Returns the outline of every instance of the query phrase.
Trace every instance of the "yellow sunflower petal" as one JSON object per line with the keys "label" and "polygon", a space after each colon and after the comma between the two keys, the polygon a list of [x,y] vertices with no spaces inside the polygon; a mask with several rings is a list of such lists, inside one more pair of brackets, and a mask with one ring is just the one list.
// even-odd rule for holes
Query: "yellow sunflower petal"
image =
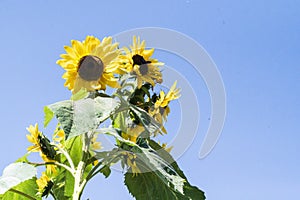
{"label": "yellow sunflower petal", "polygon": [[[57,64],[66,70],[62,77],[66,80],[64,86],[71,90],[73,93],[80,90],[83,86],[89,91],[100,90],[105,90],[107,85],[114,87],[119,85],[113,81],[114,75],[119,68],[115,66],[110,66],[113,60],[119,56],[119,50],[116,49],[118,45],[117,43],[112,43],[112,37],[106,37],[101,41],[93,36],[87,36],[82,42],[77,40],[71,40],[71,46],[64,46],[66,54],[62,54],[61,57],[62,59],[57,61]],[[89,70],[88,65],[89,62],[84,62],[85,59],[95,61],[94,67],[99,67],[99,77],[91,75],[85,70]],[[83,66],[85,68],[79,68]],[[109,74],[110,78],[107,78]],[[80,77],[81,79],[77,78]],[[80,80],[83,79],[84,81]]]}

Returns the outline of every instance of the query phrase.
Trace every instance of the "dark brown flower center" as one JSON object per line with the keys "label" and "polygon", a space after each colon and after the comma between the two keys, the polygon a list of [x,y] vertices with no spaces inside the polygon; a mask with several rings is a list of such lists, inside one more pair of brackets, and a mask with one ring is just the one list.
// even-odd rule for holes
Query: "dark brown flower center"
{"label": "dark brown flower center", "polygon": [[82,57],[79,63],[78,72],[79,76],[83,79],[87,81],[94,81],[98,80],[101,76],[104,70],[104,66],[102,60],[99,58],[95,56],[88,55],[83,57]]}
{"label": "dark brown flower center", "polygon": [[137,54],[132,57],[133,63],[133,65],[138,65],[140,66],[139,70],[142,75],[146,75],[148,72],[149,71],[148,66],[147,64],[152,62],[150,61],[146,61],[143,56]]}

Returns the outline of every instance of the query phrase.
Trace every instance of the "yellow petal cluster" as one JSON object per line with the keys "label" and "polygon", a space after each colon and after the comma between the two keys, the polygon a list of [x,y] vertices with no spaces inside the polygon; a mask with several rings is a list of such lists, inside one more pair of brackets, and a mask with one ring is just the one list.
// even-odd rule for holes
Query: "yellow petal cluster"
{"label": "yellow petal cluster", "polygon": [[119,74],[131,73],[136,75],[138,88],[141,88],[144,82],[150,83],[153,87],[157,81],[157,83],[162,83],[162,75],[159,66],[163,66],[163,62],[159,62],[155,59],[151,58],[154,52],[154,49],[146,49],[146,45],[145,40],[141,41],[139,37],[133,36],[133,43],[130,47],[130,50],[126,47],[123,48],[124,54],[120,54],[116,60],[112,64],[117,70]]}
{"label": "yellow petal cluster", "polygon": [[66,71],[63,77],[66,81],[65,86],[74,93],[78,92],[81,88],[85,88],[89,91],[101,90],[105,90],[107,85],[114,88],[119,87],[117,79],[114,75],[117,69],[117,68],[111,65],[112,61],[117,58],[120,52],[117,48],[118,43],[112,43],[112,37],[106,37],[101,41],[97,38],[93,36],[87,36],[85,40],[82,41],[74,40],[71,41],[71,46],[64,46],[66,54],[62,54],[61,59],[57,61],[57,64],[61,66]]}

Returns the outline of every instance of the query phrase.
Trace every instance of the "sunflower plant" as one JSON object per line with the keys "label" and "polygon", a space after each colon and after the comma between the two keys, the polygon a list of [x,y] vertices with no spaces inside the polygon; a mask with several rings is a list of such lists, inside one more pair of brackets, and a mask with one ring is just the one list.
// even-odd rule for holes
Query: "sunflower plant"
{"label": "sunflower plant", "polygon": [[[158,142],[157,135],[168,134],[164,124],[170,111],[169,103],[181,97],[176,80],[169,91],[157,91],[155,87],[163,82],[161,70],[163,63],[153,58],[154,49],[147,49],[145,41],[141,41],[139,37],[134,36],[132,46],[120,48],[118,43],[113,43],[112,37],[106,37],[101,40],[92,36],[88,36],[82,41],[72,40],[70,46],[64,46],[65,52],[57,62],[65,71],[63,75],[65,82],[64,86],[70,90],[72,94],[69,100],[60,101],[44,107],[44,128],[46,128],[52,119],[56,118],[57,125],[50,137],[39,128],[38,124],[30,125],[27,129],[29,146],[25,155],[5,168],[0,179],[0,199],[40,199],[52,196],[52,199],[63,200],[76,200],[80,199],[88,182],[98,174],[102,174],[106,178],[110,176],[112,167],[116,165],[123,168],[124,182],[131,195],[136,199],[188,199],[198,200],[205,199],[204,192],[190,184],[178,165],[170,154],[171,148]],[[114,142],[113,147],[104,151],[98,137],[99,135],[111,137]],[[38,153],[41,161],[32,161],[27,157],[33,153]],[[43,169],[38,174],[37,168]]]}

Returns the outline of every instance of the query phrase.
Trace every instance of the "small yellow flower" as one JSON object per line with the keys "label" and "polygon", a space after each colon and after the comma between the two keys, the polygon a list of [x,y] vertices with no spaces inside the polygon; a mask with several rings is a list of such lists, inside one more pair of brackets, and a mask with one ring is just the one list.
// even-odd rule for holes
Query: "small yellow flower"
{"label": "small yellow flower", "polygon": [[28,146],[27,151],[35,152],[37,152],[41,151],[41,147],[39,141],[39,136],[40,138],[42,134],[38,129],[38,124],[35,124],[35,126],[30,125],[27,129],[30,134],[31,135],[26,135],[27,138],[29,142],[33,144],[34,145],[29,147]]}
{"label": "small yellow flower", "polygon": [[101,41],[97,38],[93,36],[87,36],[85,40],[81,42],[76,40],[71,40],[72,46],[65,46],[66,54],[62,54],[61,57],[62,59],[57,61],[57,64],[66,70],[66,71],[63,77],[66,81],[65,86],[74,93],[77,93],[81,88],[85,88],[89,91],[101,90],[105,90],[107,85],[114,88],[119,87],[117,80],[114,76],[114,74],[117,69],[110,64],[119,55],[120,51],[117,49],[118,43],[112,43],[112,37],[106,37]]}
{"label": "small yellow flower", "polygon": [[37,178],[36,182],[38,186],[38,191],[41,196],[42,196],[46,195],[44,193],[47,188],[47,187],[51,187],[53,184],[51,180],[47,174],[48,173],[42,172],[42,176],[38,179]]}
{"label": "small yellow flower", "polygon": [[[28,131],[31,135],[26,135],[29,142],[33,143],[34,145],[27,148],[28,151],[35,152],[40,152],[40,155],[42,159],[46,162],[55,162],[55,160],[51,159],[51,158],[55,156],[56,152],[54,148],[54,147],[49,144],[49,140],[44,137],[42,133],[38,129],[38,124],[35,124],[35,126],[30,125],[27,129]],[[46,170],[48,174],[52,174],[57,172],[56,167],[55,165],[46,165]],[[50,145],[46,146],[46,143]]]}
{"label": "small yellow flower", "polygon": [[[166,130],[163,125],[164,123],[167,119],[167,117],[170,112],[170,107],[168,106],[170,102],[171,101],[179,98],[180,96],[180,89],[176,88],[177,81],[174,82],[174,83],[167,94],[166,94],[162,91],[160,91],[160,94],[153,107],[149,109],[149,113],[160,125],[161,123],[161,129],[163,133],[167,133]],[[156,135],[156,133],[153,134]]]}
{"label": "small yellow flower", "polygon": [[156,108],[160,107],[164,107],[168,106],[169,102],[172,100],[178,99],[180,96],[180,89],[176,88],[177,82],[176,80],[174,83],[167,94],[166,96],[162,90],[160,93],[159,99],[156,101],[154,107]]}
{"label": "small yellow flower", "polygon": [[145,48],[145,41],[141,42],[139,37],[133,36],[133,44],[129,49],[125,47],[123,49],[125,54],[118,57],[112,64],[117,69],[117,73],[121,74],[130,73],[136,75],[137,79],[138,88],[141,88],[144,82],[147,82],[154,86],[155,82],[162,83],[162,75],[160,71],[159,66],[163,66],[163,63],[159,62],[155,59],[151,58],[151,57],[154,52],[154,48],[147,50]]}
{"label": "small yellow flower", "polygon": [[63,142],[65,138],[65,134],[63,129],[59,128],[59,125],[54,132],[53,138],[53,142],[54,141],[61,143]]}

